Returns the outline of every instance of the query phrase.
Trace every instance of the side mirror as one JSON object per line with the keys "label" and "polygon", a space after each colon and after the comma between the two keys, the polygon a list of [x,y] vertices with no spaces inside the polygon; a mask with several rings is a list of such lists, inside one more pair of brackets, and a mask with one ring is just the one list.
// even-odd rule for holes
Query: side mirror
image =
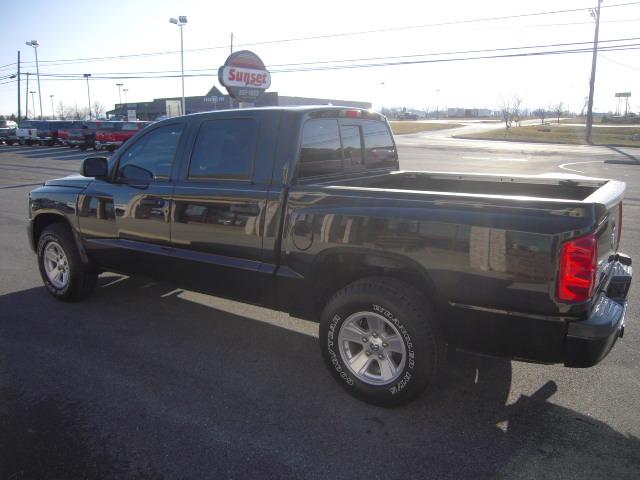
{"label": "side mirror", "polygon": [[125,165],[119,172],[120,181],[127,184],[134,186],[144,187],[149,185],[154,177],[152,172],[142,167],[132,164],[130,165]]}
{"label": "side mirror", "polygon": [[90,157],[83,160],[80,172],[83,176],[88,177],[94,177],[97,179],[104,179],[108,178],[108,161],[106,157]]}

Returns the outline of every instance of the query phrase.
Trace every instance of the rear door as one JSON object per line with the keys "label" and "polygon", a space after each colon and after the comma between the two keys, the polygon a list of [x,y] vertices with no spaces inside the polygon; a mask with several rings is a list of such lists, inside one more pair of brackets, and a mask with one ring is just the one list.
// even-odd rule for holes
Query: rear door
{"label": "rear door", "polygon": [[[86,241],[89,254],[101,264],[118,271],[147,274],[164,277],[167,272],[166,263],[162,260],[170,251],[170,224],[171,202],[175,175],[176,157],[180,151],[185,122],[179,120],[151,129],[131,143],[113,159],[112,177],[109,181],[99,180],[92,182],[80,198],[79,219],[80,228]],[[147,174],[150,181],[141,181]]]}
{"label": "rear door", "polygon": [[262,268],[265,257],[263,246],[263,225],[278,127],[274,112],[248,112],[237,111],[223,116],[218,114],[203,118],[194,126],[193,145],[190,154],[184,160],[174,193],[174,207],[172,231],[172,243],[181,266],[175,270],[182,275],[184,281],[200,288],[229,297],[256,303],[266,303],[270,288]]}

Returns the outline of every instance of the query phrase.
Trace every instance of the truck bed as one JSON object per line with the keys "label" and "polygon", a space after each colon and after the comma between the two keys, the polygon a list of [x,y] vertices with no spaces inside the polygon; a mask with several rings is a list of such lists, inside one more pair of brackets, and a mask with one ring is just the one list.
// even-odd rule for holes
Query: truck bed
{"label": "truck bed", "polygon": [[607,184],[623,184],[603,179],[560,174],[526,175],[499,175],[449,172],[396,171],[385,175],[349,180],[335,184],[338,187],[348,187],[389,190],[394,191],[418,192],[441,195],[442,194],[495,197],[529,198],[587,202],[590,196]]}

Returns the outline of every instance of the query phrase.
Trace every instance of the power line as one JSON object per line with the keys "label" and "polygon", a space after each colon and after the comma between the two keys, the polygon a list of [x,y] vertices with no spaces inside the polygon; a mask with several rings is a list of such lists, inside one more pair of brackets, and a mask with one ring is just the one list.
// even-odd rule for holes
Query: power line
{"label": "power line", "polygon": [[[383,62],[359,64],[328,65],[317,67],[303,67],[272,71],[272,73],[287,73],[317,71],[363,68],[410,65],[433,63],[445,63],[463,61],[540,56],[553,55],[588,53],[593,50],[590,48],[576,48],[574,49],[533,52],[526,52],[505,54],[436,59],[418,60],[404,60],[393,62]],[[91,76],[92,80],[138,79],[159,79],[178,78],[181,76],[177,74],[174,75],[136,76],[137,75],[115,77],[107,76]],[[616,45],[602,47],[600,51],[619,51],[640,50],[640,43]],[[72,77],[64,76],[46,75],[43,80],[50,81],[72,81],[83,80],[83,77]],[[217,73],[201,73],[199,74],[185,74],[185,77],[191,78],[198,77],[217,77]]]}
{"label": "power line", "polygon": [[[276,64],[268,65],[268,68],[281,67],[292,67],[338,63],[369,61],[378,60],[439,56],[456,55],[476,53],[483,53],[540,48],[551,48],[581,45],[591,45],[591,41],[573,42],[521,46],[458,51],[440,52],[432,52],[419,54],[403,55],[395,55],[379,57],[359,58],[332,60],[327,60],[293,63]],[[161,71],[114,72],[96,72],[92,75],[101,75],[105,76],[110,75],[130,75],[157,74],[178,73],[178,70],[163,70]],[[62,77],[82,77],[83,73],[62,73],[46,72],[42,75]],[[629,37],[625,38],[603,40],[599,43],[622,42],[640,40],[640,37]],[[188,72],[210,72],[215,73],[218,69],[207,68],[205,69],[192,69],[186,71]]]}
{"label": "power line", "polygon": [[[501,16],[451,21],[417,25],[376,29],[301,37],[287,38],[240,44],[235,47],[243,47],[263,45],[269,45],[293,42],[335,38],[406,30],[467,24],[539,16],[570,13],[589,10],[588,7],[577,8]],[[173,50],[172,51],[154,52],[112,56],[49,60],[41,60],[41,64],[51,65],[55,64],[62,65],[91,62],[99,60],[111,60],[146,57],[179,53],[181,51]],[[216,46],[188,49],[184,52],[207,51],[221,49],[229,49],[229,44]],[[605,8],[622,7],[640,4],[640,1],[601,6]],[[24,62],[30,64],[35,62]]]}
{"label": "power line", "polygon": [[606,56],[599,54],[598,55],[598,56],[608,61],[618,65],[621,66],[631,69],[636,70],[640,70],[640,67],[636,67],[617,61],[610,58]]}

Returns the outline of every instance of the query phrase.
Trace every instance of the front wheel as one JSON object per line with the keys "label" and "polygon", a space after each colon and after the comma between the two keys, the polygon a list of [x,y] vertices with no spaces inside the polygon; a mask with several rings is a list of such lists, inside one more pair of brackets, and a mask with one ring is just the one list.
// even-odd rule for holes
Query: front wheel
{"label": "front wheel", "polygon": [[97,280],[97,273],[82,262],[72,234],[68,226],[60,223],[56,223],[46,228],[39,238],[37,252],[40,273],[45,286],[51,295],[60,300],[69,301],[78,301],[89,295],[95,287]]}
{"label": "front wheel", "polygon": [[355,397],[372,404],[388,407],[405,404],[417,397],[433,382],[444,356],[444,349],[429,302],[410,286],[393,279],[373,277],[357,281],[340,290],[329,302],[323,311],[320,326],[320,343],[324,359],[330,371],[342,387]]}

